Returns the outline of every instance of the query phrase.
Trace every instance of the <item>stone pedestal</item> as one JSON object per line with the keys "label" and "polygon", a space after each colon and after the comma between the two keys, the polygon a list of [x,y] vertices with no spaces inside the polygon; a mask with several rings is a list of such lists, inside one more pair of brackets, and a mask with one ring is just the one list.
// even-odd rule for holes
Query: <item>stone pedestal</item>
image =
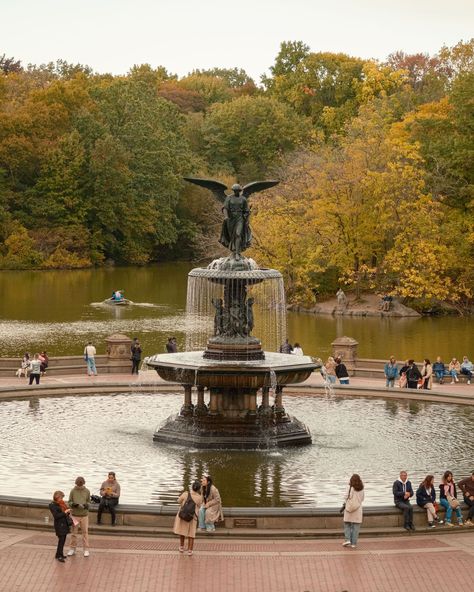
{"label": "stone pedestal", "polygon": [[333,358],[340,357],[345,365],[350,375],[353,375],[357,360],[357,352],[358,342],[350,337],[344,336],[338,338],[332,342]]}
{"label": "stone pedestal", "polygon": [[109,372],[125,371],[125,369],[130,369],[131,365],[130,359],[131,357],[131,347],[132,341],[128,336],[121,334],[114,334],[106,338],[107,367],[109,368]]}

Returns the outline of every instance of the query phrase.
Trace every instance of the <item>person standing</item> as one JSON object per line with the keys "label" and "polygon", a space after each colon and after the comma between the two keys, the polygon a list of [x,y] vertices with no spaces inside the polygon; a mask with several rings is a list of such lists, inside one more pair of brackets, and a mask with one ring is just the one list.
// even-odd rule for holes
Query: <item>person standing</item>
{"label": "person standing", "polygon": [[30,371],[29,384],[30,386],[34,380],[38,386],[40,384],[41,368],[41,363],[39,359],[39,355],[37,352],[32,359],[29,364]]}
{"label": "person standing", "polygon": [[66,558],[64,554],[64,547],[67,535],[70,531],[70,524],[73,522],[69,515],[70,514],[70,510],[64,501],[64,493],[58,490],[53,493],[53,501],[49,504],[49,508],[54,520],[54,526],[56,535],[58,539],[57,547],[55,557],[59,562],[64,563]]}
{"label": "person standing", "polygon": [[131,353],[132,369],[131,374],[139,374],[139,368],[141,360],[142,349],[137,337],[135,337],[131,346]]}
{"label": "person standing", "polygon": [[362,503],[364,499],[364,486],[359,474],[353,474],[349,482],[349,490],[345,502],[344,514],[343,518],[344,524],[344,534],[345,540],[342,546],[356,548],[359,532],[363,517]]}
{"label": "person standing", "polygon": [[97,372],[95,360],[96,353],[96,349],[90,340],[84,350],[84,357],[87,364],[87,372],[90,377],[92,375],[97,376]]}
{"label": "person standing", "polygon": [[445,524],[450,527],[453,526],[451,519],[453,510],[455,510],[459,526],[463,525],[462,513],[460,507],[459,501],[457,499],[457,490],[453,475],[451,471],[446,471],[443,476],[442,481],[439,487],[440,489],[440,504],[446,509],[445,520]]}
{"label": "person standing", "polygon": [[339,357],[338,357],[334,359],[336,364],[335,369],[335,373],[336,375],[339,380],[340,384],[347,385],[349,385],[349,375],[346,367],[343,363],[341,358]]}
{"label": "person standing", "polygon": [[[203,502],[201,491],[201,483],[195,479],[189,492],[187,491],[183,492],[178,498],[178,502],[180,507],[175,519],[173,530],[174,534],[179,535],[180,541],[179,552],[183,554],[186,550],[188,555],[192,555],[193,553],[194,540],[196,535],[196,531],[198,518],[198,514]],[[194,515],[191,520],[185,520],[180,517],[180,512],[187,503],[189,499],[194,503]],[[188,546],[187,551],[185,548],[185,541],[186,537],[188,541]]]}
{"label": "person standing", "polygon": [[400,369],[399,387],[402,388],[407,388],[407,372],[409,368],[408,360],[406,361],[405,361],[403,366]]}
{"label": "person standing", "polygon": [[433,369],[429,359],[425,358],[421,372],[423,383],[422,388],[429,390],[432,388],[432,381]]}
{"label": "person standing", "polygon": [[410,502],[410,499],[414,494],[411,482],[408,479],[407,471],[401,471],[399,478],[393,483],[393,487],[392,489],[394,497],[394,505],[404,512],[404,529],[408,531],[411,530],[415,531],[415,527],[413,523],[413,508]]}
{"label": "person standing", "polygon": [[49,364],[49,358],[46,351],[44,351],[39,354],[39,358],[41,366],[41,375],[44,376]]}
{"label": "person standing", "polygon": [[463,494],[465,504],[469,507],[469,510],[467,518],[465,522],[466,526],[474,526],[474,522],[472,520],[474,516],[474,470],[470,477],[464,479],[458,482],[458,486]]}
{"label": "person standing", "polygon": [[199,514],[199,528],[208,532],[215,532],[215,522],[223,520],[223,516],[221,499],[219,491],[213,484],[212,478],[208,475],[201,478],[203,504],[200,509]]}
{"label": "person standing", "polygon": [[386,380],[386,387],[389,388],[389,387],[393,388],[395,384],[395,381],[398,375],[398,370],[396,360],[394,356],[391,356],[389,360],[384,367],[384,373]]}
{"label": "person standing", "polygon": [[416,500],[419,507],[426,509],[427,513],[428,527],[434,528],[436,523],[443,524],[443,521],[439,519],[435,505],[436,501],[436,492],[434,484],[434,475],[427,475],[416,491]]}
{"label": "person standing", "polygon": [[116,507],[118,504],[121,491],[120,485],[116,479],[116,475],[114,471],[109,471],[107,480],[102,483],[100,490],[101,500],[98,508],[97,519],[97,524],[101,525],[101,520],[104,509],[109,509],[111,516],[111,522],[112,526],[115,526],[116,520]]}
{"label": "person standing", "polygon": [[166,345],[166,349],[167,353],[176,353],[178,350],[177,344],[176,337],[169,337],[167,342]]}
{"label": "person standing", "polygon": [[75,487],[70,491],[68,503],[71,509],[72,516],[77,520],[77,524],[73,526],[70,544],[70,549],[67,556],[72,556],[76,553],[78,529],[81,528],[84,557],[89,557],[90,554],[89,549],[88,530],[89,518],[90,491],[85,486],[85,479],[80,476],[75,479]]}

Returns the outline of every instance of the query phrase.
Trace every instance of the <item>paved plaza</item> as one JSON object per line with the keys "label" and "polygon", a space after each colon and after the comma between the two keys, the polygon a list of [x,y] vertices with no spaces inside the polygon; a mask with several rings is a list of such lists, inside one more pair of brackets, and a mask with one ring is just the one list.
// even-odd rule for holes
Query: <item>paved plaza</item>
{"label": "paved plaza", "polygon": [[199,588],[211,592],[393,592],[402,589],[438,589],[467,590],[472,588],[472,568],[474,564],[474,531],[445,535],[404,536],[389,538],[361,538],[357,549],[342,549],[341,540],[235,540],[213,539],[197,536],[194,556],[181,556],[177,550],[177,538],[154,538],[91,536],[91,557],[85,558],[80,552],[62,564],[54,559],[56,539],[53,533],[0,528],[0,592],[62,592],[78,590],[86,592],[172,592]]}

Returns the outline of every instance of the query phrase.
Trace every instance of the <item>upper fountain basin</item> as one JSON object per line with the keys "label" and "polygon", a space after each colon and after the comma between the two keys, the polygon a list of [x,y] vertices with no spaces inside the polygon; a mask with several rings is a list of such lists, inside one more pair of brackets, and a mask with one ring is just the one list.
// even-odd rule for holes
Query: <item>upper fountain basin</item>
{"label": "upper fountain basin", "polygon": [[145,359],[145,363],[156,370],[160,377],[167,381],[188,384],[210,388],[243,388],[256,389],[264,387],[281,386],[305,381],[317,367],[310,356],[300,356],[270,352],[265,352],[265,359],[248,361],[244,360],[237,361],[204,359],[202,351],[180,353],[158,354]]}

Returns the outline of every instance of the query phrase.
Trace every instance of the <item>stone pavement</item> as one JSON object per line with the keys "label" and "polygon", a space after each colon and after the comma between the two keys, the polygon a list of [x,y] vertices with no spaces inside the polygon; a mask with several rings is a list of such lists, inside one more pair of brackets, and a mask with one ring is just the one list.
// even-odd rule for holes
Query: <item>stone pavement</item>
{"label": "stone pavement", "polygon": [[56,539],[53,533],[40,533],[24,530],[0,528],[0,592],[63,592],[79,590],[86,592],[179,592],[196,588],[211,592],[393,592],[402,589],[434,589],[467,590],[472,588],[472,568],[474,564],[474,531],[437,537],[436,533],[420,536],[362,539],[356,549],[342,548],[341,541],[327,540],[230,540],[197,536],[194,555],[190,557],[177,553],[177,539],[99,536],[91,537],[91,554],[87,559],[79,552],[62,564],[54,559]]}
{"label": "stone pavement", "polygon": [[[85,372],[81,375],[69,375],[45,376],[41,378],[41,384],[45,386],[50,385],[89,385],[94,384],[101,385],[105,385],[113,383],[130,384],[130,385],[137,384],[143,385],[148,383],[157,384],[168,384],[164,380],[160,378],[154,370],[149,370],[145,371],[141,371],[139,375],[123,374],[102,374],[95,377],[89,377]],[[442,385],[434,383],[431,391],[474,396],[474,385],[468,385],[463,383],[459,383],[452,385],[446,382]],[[385,391],[385,379],[361,377],[350,377],[350,386],[378,388]],[[0,388],[6,388],[12,386],[24,386],[29,383],[26,379],[13,376],[11,377],[0,377]],[[311,376],[302,384],[309,386],[323,386],[324,382],[319,372],[313,372]],[[397,392],[399,388],[390,389],[391,392]],[[34,390],[35,385],[32,385],[30,389]]]}

